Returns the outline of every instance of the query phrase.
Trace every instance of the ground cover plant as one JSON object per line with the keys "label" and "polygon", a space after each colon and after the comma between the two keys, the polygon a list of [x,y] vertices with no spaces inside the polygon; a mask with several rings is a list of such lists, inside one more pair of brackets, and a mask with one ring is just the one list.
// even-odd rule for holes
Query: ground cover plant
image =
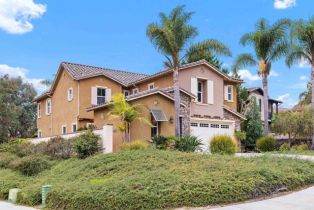
{"label": "ground cover plant", "polygon": [[273,157],[238,158],[233,156],[213,155],[149,149],[145,150],[134,150],[105,155],[101,154],[89,157],[85,159],[73,158],[65,160],[56,160],[53,166],[37,175],[31,177],[23,175],[10,169],[0,169],[0,197],[5,198],[10,188],[17,187],[21,188],[18,198],[19,204],[36,205],[40,203],[40,190],[42,185],[51,184],[52,188],[48,195],[48,209],[155,209],[172,208],[184,206],[202,206],[242,201],[271,194],[280,188],[285,187],[291,190],[314,183],[314,163],[298,160]]}

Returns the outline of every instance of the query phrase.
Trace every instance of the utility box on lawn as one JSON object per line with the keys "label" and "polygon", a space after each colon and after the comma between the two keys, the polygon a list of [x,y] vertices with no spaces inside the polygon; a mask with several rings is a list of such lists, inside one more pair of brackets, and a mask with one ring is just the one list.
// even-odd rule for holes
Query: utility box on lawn
{"label": "utility box on lawn", "polygon": [[16,203],[17,199],[17,195],[20,190],[21,189],[15,188],[11,189],[9,191],[8,201],[14,204]]}
{"label": "utility box on lawn", "polygon": [[49,191],[52,186],[53,185],[46,185],[42,186],[42,206],[45,207],[46,205],[46,201],[47,195]]}

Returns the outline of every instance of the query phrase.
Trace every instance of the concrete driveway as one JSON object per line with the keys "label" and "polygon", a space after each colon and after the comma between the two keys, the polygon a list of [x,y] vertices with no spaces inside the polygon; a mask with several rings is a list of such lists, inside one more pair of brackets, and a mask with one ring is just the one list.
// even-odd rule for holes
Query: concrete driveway
{"label": "concrete driveway", "polygon": [[35,208],[20,206],[15,205],[7,202],[0,201],[0,210],[36,210]]}

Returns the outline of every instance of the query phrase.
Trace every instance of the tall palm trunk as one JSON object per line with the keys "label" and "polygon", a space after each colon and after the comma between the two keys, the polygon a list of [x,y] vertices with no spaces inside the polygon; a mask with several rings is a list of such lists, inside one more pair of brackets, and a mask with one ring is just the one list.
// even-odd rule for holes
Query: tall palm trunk
{"label": "tall palm trunk", "polygon": [[176,137],[180,137],[181,134],[180,133],[180,99],[179,80],[178,76],[179,72],[178,73],[179,68],[176,64],[173,71],[174,88],[174,92],[175,108],[175,133]]}
{"label": "tall palm trunk", "polygon": [[268,135],[269,131],[268,120],[269,116],[268,111],[269,106],[268,108],[268,76],[267,74],[263,74],[262,78],[263,88],[263,101],[264,109],[263,107],[264,114],[263,119],[264,117],[264,134],[267,135]]}
{"label": "tall palm trunk", "polygon": [[[314,51],[312,54],[311,74],[311,85],[312,83],[311,87],[312,91],[311,95],[311,99],[312,115],[312,120],[314,120]],[[312,136],[312,140],[311,149],[314,150],[314,127],[313,125]]]}

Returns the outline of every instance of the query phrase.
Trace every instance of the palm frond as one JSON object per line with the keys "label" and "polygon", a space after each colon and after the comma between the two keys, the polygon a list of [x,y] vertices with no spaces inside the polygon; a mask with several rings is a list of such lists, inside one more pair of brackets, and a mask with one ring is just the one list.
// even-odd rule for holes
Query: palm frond
{"label": "palm frond", "polygon": [[238,70],[245,67],[250,66],[254,66],[258,64],[257,60],[255,59],[253,55],[248,53],[246,53],[238,55],[232,65],[231,70],[234,73],[232,74],[237,74]]}

